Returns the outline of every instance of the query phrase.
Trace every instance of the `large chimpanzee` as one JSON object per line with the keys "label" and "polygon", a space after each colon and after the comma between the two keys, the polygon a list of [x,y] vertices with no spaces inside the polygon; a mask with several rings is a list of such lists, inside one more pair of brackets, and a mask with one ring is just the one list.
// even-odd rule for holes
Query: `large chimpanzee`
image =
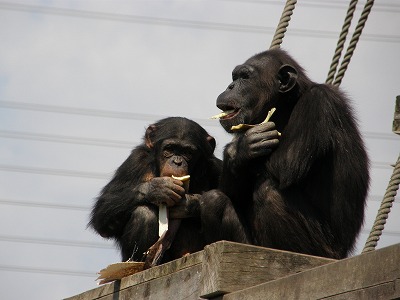
{"label": "large chimpanzee", "polygon": [[232,74],[233,81],[217,100],[217,106],[227,114],[219,120],[226,131],[232,132],[231,127],[240,123],[257,124],[263,121],[271,108],[277,108],[270,121],[242,132],[235,132],[232,142],[227,145],[224,152],[220,189],[204,193],[200,205],[203,230],[209,242],[223,239],[332,258],[344,258],[351,252],[363,222],[365,201],[369,183],[368,158],[347,98],[336,87],[312,82],[299,65],[285,51],[277,49],[257,54],[235,68]]}
{"label": "large chimpanzee", "polygon": [[[161,120],[147,128],[143,143],[136,147],[127,159],[117,170],[111,181],[104,187],[93,208],[89,225],[95,229],[102,237],[115,239],[121,250],[122,260],[127,260],[133,255],[133,260],[137,261],[141,260],[144,252],[158,240],[158,205],[163,203],[170,207],[177,205],[184,200],[184,212],[186,216],[198,211],[198,197],[204,192],[217,187],[222,165],[221,161],[214,156],[215,140],[200,125],[188,119],[179,117],[172,117]],[[185,254],[200,250],[206,245],[200,233],[200,223],[198,218],[187,218],[182,220],[171,247],[164,255],[163,262],[178,258]],[[185,191],[180,180],[174,179],[170,176],[181,176],[190,174],[189,195],[185,195]]]}

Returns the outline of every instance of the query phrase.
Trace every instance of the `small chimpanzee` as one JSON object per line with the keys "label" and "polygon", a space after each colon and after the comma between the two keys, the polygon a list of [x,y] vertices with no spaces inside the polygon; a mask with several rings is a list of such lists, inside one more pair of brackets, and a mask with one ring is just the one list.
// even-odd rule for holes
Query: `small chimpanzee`
{"label": "small chimpanzee", "polygon": [[[227,114],[219,120],[226,131],[234,133],[233,140],[225,147],[220,188],[203,194],[200,204],[203,230],[208,243],[223,239],[332,258],[344,258],[351,252],[363,222],[365,202],[369,184],[369,160],[347,97],[335,87],[312,82],[301,67],[285,51],[278,49],[263,52],[252,57],[232,71],[233,81],[217,100],[217,106]],[[241,123],[260,124],[272,108],[277,108],[270,122],[255,126],[243,132],[233,132],[231,127]]]}
{"label": "small chimpanzee", "polygon": [[[158,240],[158,205],[163,203],[170,207],[184,203],[184,211],[186,216],[194,214],[198,209],[198,197],[204,192],[217,187],[222,165],[221,161],[214,156],[215,140],[197,123],[189,119],[178,117],[171,117],[163,119],[148,127],[145,134],[144,142],[135,148],[127,159],[117,170],[111,181],[104,187],[93,208],[89,225],[95,229],[102,237],[115,239],[121,250],[122,260],[125,261],[131,257],[136,261],[141,260],[144,252]],[[164,255],[163,262],[178,258],[185,254],[201,250],[206,245],[200,233],[200,222],[198,218],[186,218],[181,221],[181,225],[170,248]],[[197,194],[185,196],[185,191],[180,180],[173,179],[170,175],[181,176],[190,174],[190,182],[188,194]]]}

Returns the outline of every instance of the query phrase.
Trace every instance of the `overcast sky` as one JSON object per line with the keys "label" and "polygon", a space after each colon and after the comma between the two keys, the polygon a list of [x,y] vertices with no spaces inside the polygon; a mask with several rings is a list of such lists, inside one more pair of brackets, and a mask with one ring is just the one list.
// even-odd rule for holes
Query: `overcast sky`
{"label": "overcast sky", "polygon": [[[112,244],[86,228],[91,205],[101,189],[129,154],[130,150],[140,142],[147,125],[167,116],[185,116],[199,122],[217,141],[217,156],[221,157],[221,151],[230,138],[210,116],[220,112],[215,106],[216,97],[231,83],[231,70],[251,56],[268,48],[283,9],[284,1],[207,0],[155,1],[56,0],[26,1],[0,2],[0,267],[0,299],[58,299],[74,295],[96,287],[96,272],[107,265],[120,260],[119,253]],[[351,97],[370,156],[372,179],[368,202],[367,219],[354,254],[359,254],[363,247],[392,173],[392,166],[399,154],[400,138],[391,132],[395,100],[400,93],[400,1],[381,0],[375,4],[341,86]],[[315,82],[325,81],[349,1],[299,0],[282,47],[295,57]],[[379,247],[400,243],[400,207],[395,202]],[[353,25],[357,21],[365,1],[360,1]]]}

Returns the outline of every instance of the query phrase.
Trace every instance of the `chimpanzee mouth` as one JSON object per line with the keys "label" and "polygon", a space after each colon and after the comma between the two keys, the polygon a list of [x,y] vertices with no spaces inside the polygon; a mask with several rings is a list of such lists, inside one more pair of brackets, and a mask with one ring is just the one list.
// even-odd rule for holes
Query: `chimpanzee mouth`
{"label": "chimpanzee mouth", "polygon": [[220,107],[221,110],[223,110],[223,112],[217,115],[212,117],[213,118],[215,119],[226,120],[234,118],[235,116],[239,114],[240,110],[240,108],[226,107]]}
{"label": "chimpanzee mouth", "polygon": [[238,114],[239,114],[240,109],[236,109],[236,110],[225,111],[225,113],[226,113],[228,114],[220,119],[229,119],[233,118]]}

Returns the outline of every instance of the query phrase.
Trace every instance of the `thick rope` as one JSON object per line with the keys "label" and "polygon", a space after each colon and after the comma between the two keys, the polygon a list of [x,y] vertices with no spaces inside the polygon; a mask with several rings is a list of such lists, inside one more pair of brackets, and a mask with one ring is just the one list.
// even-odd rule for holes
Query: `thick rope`
{"label": "thick rope", "polygon": [[287,0],[285,7],[280,19],[279,24],[275,32],[275,34],[270,46],[270,50],[271,49],[279,48],[281,44],[290,21],[294,9],[297,2],[297,0]]}
{"label": "thick rope", "polygon": [[362,252],[363,253],[375,250],[375,246],[376,247],[386,223],[386,221],[391,210],[392,204],[394,202],[400,182],[400,154],[399,156],[394,169],[387,189],[376,218],[375,222]]}
{"label": "thick rope", "polygon": [[352,0],[349,6],[341,32],[339,38],[333,59],[330,68],[326,82],[328,84],[332,84],[337,68],[344,46],[352,20],[356,7],[358,0]]}
{"label": "thick rope", "polygon": [[374,3],[374,0],[368,0],[365,5],[361,15],[358,23],[351,39],[345,55],[333,84],[333,85],[338,86],[340,85],[349,64],[352,56],[356,47],[358,41],[367,20],[370,12]]}

